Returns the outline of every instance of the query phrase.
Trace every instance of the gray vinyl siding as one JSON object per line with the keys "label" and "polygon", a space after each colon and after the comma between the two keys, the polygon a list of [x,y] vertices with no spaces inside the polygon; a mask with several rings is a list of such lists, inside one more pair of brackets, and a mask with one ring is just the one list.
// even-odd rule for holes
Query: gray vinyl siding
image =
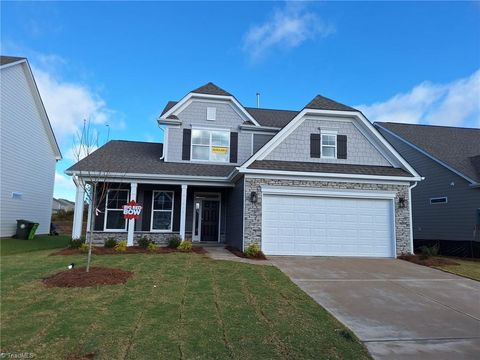
{"label": "gray vinyl siding", "polygon": [[227,213],[227,236],[226,241],[228,245],[235,247],[243,251],[243,223],[244,201],[244,178],[242,178],[235,183],[235,187],[230,189],[228,194]]}
{"label": "gray vinyl siding", "polygon": [[[308,118],[274,149],[266,158],[266,160],[293,161],[350,164],[365,165],[392,166],[387,160],[355,126],[351,121],[339,121],[317,120]],[[337,131],[338,135],[347,135],[347,159],[336,159],[312,158],[310,154],[310,135],[313,133],[321,133],[322,130],[331,131]]]}
{"label": "gray vinyl siding", "polygon": [[[412,208],[414,240],[446,240],[469,241],[473,239],[473,232],[476,221],[476,212],[480,205],[480,188],[469,188],[469,183],[464,179],[402,141],[389,134],[383,130],[379,129],[382,134],[422,177],[426,177],[412,191]],[[430,204],[430,198],[448,196],[448,204]]]}
{"label": "gray vinyl siding", "polygon": [[260,134],[254,134],[253,137],[253,153],[255,153],[264,145],[270,140],[272,139],[274,135]]}
{"label": "gray vinyl siding", "polygon": [[[190,160],[182,160],[183,128],[191,129],[194,126],[198,126],[223,129],[227,129],[233,132],[238,132],[238,151],[237,164],[241,164],[247,160],[252,154],[251,150],[252,142],[251,133],[241,131],[239,127],[247,118],[240,115],[234,109],[232,104],[228,102],[208,102],[194,101],[178,114],[178,118],[182,121],[182,126],[171,126],[168,128],[167,151],[166,161],[171,162],[190,162]],[[216,120],[212,121],[206,119],[207,107],[216,107]],[[225,163],[226,166],[231,163]]]}

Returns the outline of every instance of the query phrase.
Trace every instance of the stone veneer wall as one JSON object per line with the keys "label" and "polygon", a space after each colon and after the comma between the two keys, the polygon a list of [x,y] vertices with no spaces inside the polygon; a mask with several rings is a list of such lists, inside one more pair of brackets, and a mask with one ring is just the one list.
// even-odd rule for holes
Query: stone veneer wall
{"label": "stone veneer wall", "polygon": [[[245,209],[244,218],[245,222],[244,227],[244,245],[245,247],[252,243],[256,243],[261,244],[262,210],[262,186],[282,186],[338,189],[361,190],[375,190],[392,191],[396,192],[395,205],[395,216],[396,246],[397,256],[404,254],[411,253],[410,230],[410,223],[408,202],[410,201],[408,197],[408,186],[404,185],[379,184],[363,183],[353,183],[326,181],[294,180],[284,180],[253,178],[245,178]],[[258,196],[257,204],[250,202],[249,195],[252,191],[257,192]],[[406,205],[403,209],[398,207],[398,198],[403,196],[406,200]]]}
{"label": "stone veneer wall", "polygon": [[[108,232],[94,231],[94,235],[93,244],[96,245],[103,245],[105,241],[110,237],[114,237],[118,241],[124,240],[127,241],[127,232]],[[139,238],[143,236],[147,236],[151,239],[158,245],[167,245],[167,238],[172,235],[177,233],[163,233],[141,232],[134,232],[134,245],[136,245]]]}

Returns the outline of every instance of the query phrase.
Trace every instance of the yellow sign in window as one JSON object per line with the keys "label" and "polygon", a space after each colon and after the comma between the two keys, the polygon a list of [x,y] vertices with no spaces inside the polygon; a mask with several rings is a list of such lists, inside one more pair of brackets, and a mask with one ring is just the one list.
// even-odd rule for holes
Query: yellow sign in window
{"label": "yellow sign in window", "polygon": [[222,154],[224,155],[228,153],[228,148],[226,147],[213,146],[212,149],[212,153],[217,154]]}

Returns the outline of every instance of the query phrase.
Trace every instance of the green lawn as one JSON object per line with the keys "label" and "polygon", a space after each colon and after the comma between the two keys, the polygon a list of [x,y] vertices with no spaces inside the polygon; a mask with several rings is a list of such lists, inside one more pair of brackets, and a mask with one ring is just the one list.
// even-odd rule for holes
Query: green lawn
{"label": "green lawn", "polygon": [[40,235],[31,240],[22,240],[11,238],[0,238],[0,252],[2,256],[7,255],[22,253],[40,250],[66,247],[70,238],[71,237],[63,235],[55,236],[44,235]]}
{"label": "green lawn", "polygon": [[[9,251],[1,257],[1,352],[33,352],[38,359],[64,359],[74,354],[96,353],[96,359],[349,359],[368,359],[369,355],[361,343],[345,334],[344,327],[304,293],[275,267],[212,260],[205,255],[178,253],[155,255],[143,254],[100,256],[94,257],[94,264],[135,271],[134,277],[124,285],[69,289],[44,287],[41,278],[65,269],[69,262],[84,263],[84,256],[48,256],[51,250],[34,251],[23,244],[7,240]],[[25,252],[16,251],[15,243],[19,245]]]}
{"label": "green lawn", "polygon": [[436,268],[455,274],[473,279],[479,281],[480,281],[480,261],[470,260],[464,260],[456,258],[451,259],[460,265],[437,266]]}

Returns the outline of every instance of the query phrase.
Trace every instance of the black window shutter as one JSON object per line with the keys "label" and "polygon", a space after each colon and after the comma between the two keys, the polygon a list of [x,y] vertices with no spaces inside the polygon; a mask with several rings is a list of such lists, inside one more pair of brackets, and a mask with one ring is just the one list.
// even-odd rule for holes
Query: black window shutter
{"label": "black window shutter", "polygon": [[347,136],[345,135],[337,135],[337,158],[340,159],[347,159]]}
{"label": "black window shutter", "polygon": [[310,156],[313,158],[320,158],[321,156],[320,136],[320,134],[316,133],[312,133],[310,136]]}
{"label": "black window shutter", "polygon": [[231,132],[230,135],[230,163],[237,163],[238,149],[238,133],[236,132]]}
{"label": "black window shutter", "polygon": [[191,129],[183,129],[183,135],[182,154],[182,160],[190,160],[191,137]]}

